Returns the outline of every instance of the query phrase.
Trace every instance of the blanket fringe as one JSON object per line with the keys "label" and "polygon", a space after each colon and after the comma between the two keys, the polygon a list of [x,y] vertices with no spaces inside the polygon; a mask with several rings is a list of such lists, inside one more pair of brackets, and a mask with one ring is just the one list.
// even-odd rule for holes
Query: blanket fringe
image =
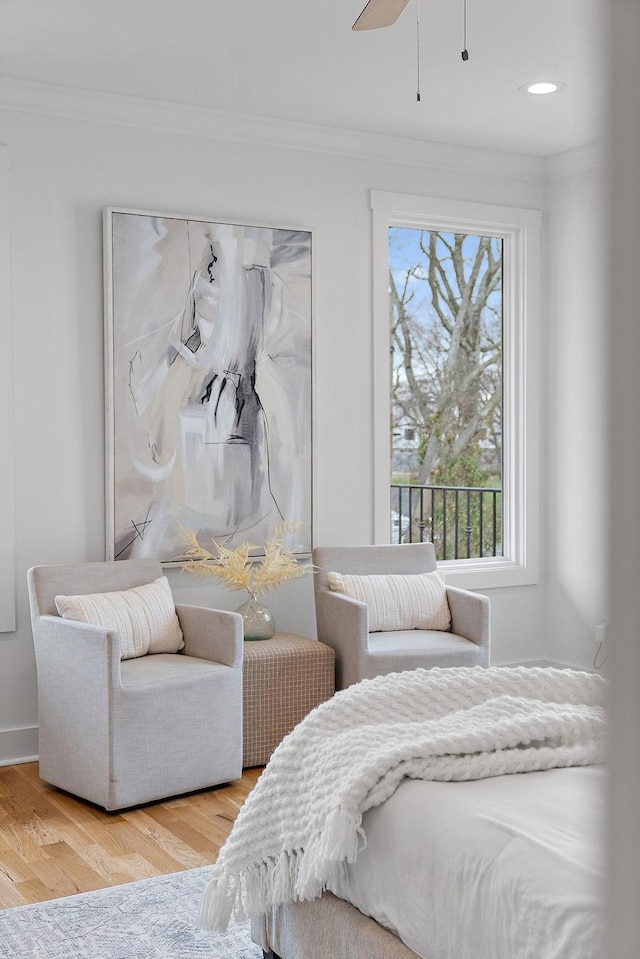
{"label": "blanket fringe", "polygon": [[362,817],[358,810],[338,807],[329,814],[322,832],[309,843],[302,857],[296,888],[298,898],[305,900],[319,897],[326,887],[327,877],[327,869],[338,862],[354,862],[360,849],[364,848],[366,840],[361,824]]}
{"label": "blanket fringe", "polygon": [[[295,851],[283,850],[276,861],[271,878],[271,897],[274,902],[284,902],[290,899],[295,892],[296,883],[299,870],[299,857]],[[255,901],[255,896],[248,897]]]}
{"label": "blanket fringe", "polygon": [[198,924],[205,929],[219,931],[223,931],[227,929],[235,905],[236,895],[236,890],[231,888],[236,885],[235,877],[223,876],[210,879],[200,903],[197,920]]}
{"label": "blanket fringe", "polygon": [[227,873],[214,867],[213,875],[206,887],[200,904],[197,921],[202,928],[221,932],[225,931],[231,918],[239,920],[249,919],[261,915],[273,906],[300,898],[296,889],[302,853],[298,850],[283,850],[277,858],[253,864],[232,879]]}
{"label": "blanket fringe", "polygon": [[218,931],[225,931],[231,918],[242,920],[259,916],[274,906],[288,902],[314,899],[320,896],[327,887],[327,868],[354,861],[366,842],[359,811],[336,808],[329,816],[322,832],[311,841],[305,850],[282,850],[277,858],[253,864],[238,875],[223,871],[219,874],[216,866],[201,901],[198,916],[198,923],[203,928]]}
{"label": "blanket fringe", "polygon": [[342,807],[337,807],[328,816],[319,840],[316,856],[326,862],[335,862],[345,859],[349,862],[355,862],[359,851],[364,847],[366,841],[365,834],[361,826],[362,815],[357,808],[349,809]]}

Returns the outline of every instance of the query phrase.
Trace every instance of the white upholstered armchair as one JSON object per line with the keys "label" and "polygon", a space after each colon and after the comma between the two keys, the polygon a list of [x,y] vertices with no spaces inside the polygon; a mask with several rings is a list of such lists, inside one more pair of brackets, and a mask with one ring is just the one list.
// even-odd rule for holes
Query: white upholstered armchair
{"label": "white upholstered armchair", "polygon": [[[40,776],[43,780],[112,811],[233,780],[242,773],[242,620],[239,614],[185,605],[175,606],[159,561],[146,559],[76,565],[34,567],[27,573],[38,678]],[[102,617],[121,616],[118,629],[92,623]],[[78,606],[85,621],[76,621]]]}
{"label": "white upholstered armchair", "polygon": [[[490,649],[489,600],[480,594],[430,581],[437,567],[433,543],[347,547],[317,547],[313,550],[314,586],[318,639],[336,651],[336,689],[342,689],[362,679],[405,669],[459,666],[488,666]],[[422,594],[438,606],[437,614],[425,621],[428,628],[415,628],[415,622],[422,625],[419,610]],[[433,587],[441,590],[439,602],[433,593]],[[371,595],[373,604],[363,600]]]}

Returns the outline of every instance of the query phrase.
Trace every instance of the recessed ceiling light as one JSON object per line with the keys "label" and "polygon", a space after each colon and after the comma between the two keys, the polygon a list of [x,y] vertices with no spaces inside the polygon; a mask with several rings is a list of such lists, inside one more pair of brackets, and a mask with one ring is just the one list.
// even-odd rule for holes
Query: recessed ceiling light
{"label": "recessed ceiling light", "polygon": [[559,81],[543,80],[545,81],[537,81],[525,84],[519,87],[519,92],[535,95],[546,95],[561,92],[567,85]]}

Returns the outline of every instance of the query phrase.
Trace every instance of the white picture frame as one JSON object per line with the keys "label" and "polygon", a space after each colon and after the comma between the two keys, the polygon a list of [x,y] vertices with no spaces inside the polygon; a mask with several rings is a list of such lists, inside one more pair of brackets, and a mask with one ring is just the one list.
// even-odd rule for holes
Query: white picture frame
{"label": "white picture frame", "polygon": [[287,527],[287,547],[305,556],[312,548],[312,235],[311,230],[231,223],[203,218],[108,207],[104,212],[106,483],[107,559],[154,557],[169,565],[184,563],[184,529],[194,532],[201,545],[212,552],[214,543],[230,547],[249,541],[258,556],[277,529]]}

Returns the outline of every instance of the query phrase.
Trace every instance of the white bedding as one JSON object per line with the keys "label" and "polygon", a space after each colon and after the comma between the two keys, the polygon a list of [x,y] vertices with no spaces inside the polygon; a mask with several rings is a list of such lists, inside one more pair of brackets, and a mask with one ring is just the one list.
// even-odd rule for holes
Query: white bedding
{"label": "white bedding", "polygon": [[602,765],[557,769],[454,783],[405,780],[385,803],[366,812],[362,821],[367,843],[343,878],[331,882],[331,890],[392,930],[422,959],[600,959],[603,953],[602,922],[604,787],[605,773]]}
{"label": "white bedding", "polygon": [[405,778],[439,783],[466,782],[536,771],[598,764],[604,761],[606,718],[604,707],[606,687],[600,675],[548,668],[457,668],[397,672],[355,684],[313,710],[280,744],[240,812],[214,866],[200,906],[199,919],[204,928],[223,930],[232,916],[239,919],[262,915],[278,904],[318,898],[345,866],[356,861],[361,844],[363,815],[390,798]]}

